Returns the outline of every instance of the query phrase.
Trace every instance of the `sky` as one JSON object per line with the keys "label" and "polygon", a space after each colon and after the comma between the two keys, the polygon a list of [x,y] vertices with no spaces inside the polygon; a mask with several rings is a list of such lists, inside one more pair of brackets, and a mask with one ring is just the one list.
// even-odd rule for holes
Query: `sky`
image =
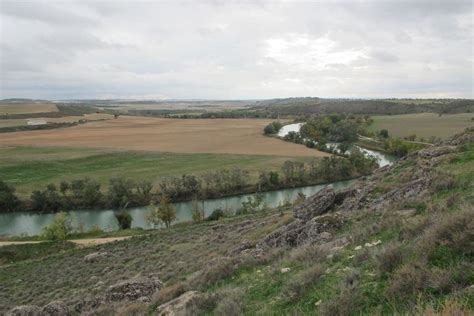
{"label": "sky", "polygon": [[305,96],[326,97],[371,98],[399,97],[473,98],[473,48],[474,18],[472,1],[445,0],[337,1],[139,1],[42,1],[0,0],[0,98],[69,99],[259,99]]}

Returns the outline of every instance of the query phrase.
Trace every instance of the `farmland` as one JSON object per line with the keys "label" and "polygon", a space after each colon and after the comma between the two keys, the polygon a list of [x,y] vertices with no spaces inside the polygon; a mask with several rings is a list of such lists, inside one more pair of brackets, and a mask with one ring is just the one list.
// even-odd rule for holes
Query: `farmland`
{"label": "farmland", "polygon": [[38,113],[57,112],[58,110],[57,106],[53,103],[49,102],[33,102],[18,103],[14,102],[8,103],[10,102],[0,102],[0,115],[24,114]]}
{"label": "farmland", "polygon": [[427,139],[433,136],[443,138],[443,139],[461,131],[467,127],[473,126],[474,124],[473,118],[474,114],[470,113],[451,114],[439,116],[438,114],[430,113],[421,113],[417,114],[391,115],[373,116],[374,123],[369,128],[369,130],[375,132],[386,128],[391,136],[400,137],[404,137],[415,134],[419,138],[423,138]]}
{"label": "farmland", "polygon": [[[3,149],[0,158],[0,173],[5,181],[14,185],[21,196],[26,197],[34,190],[44,187],[51,182],[58,183],[62,180],[68,180],[88,177],[96,180],[105,187],[111,177],[122,176],[136,180],[148,180],[155,184],[161,179],[171,176],[180,176],[184,174],[201,174],[218,169],[238,167],[248,170],[254,180],[257,176],[259,170],[276,170],[280,168],[284,161],[293,158],[280,156],[216,154],[208,154],[156,153],[146,152],[116,151],[97,149],[57,147],[50,148],[43,147],[8,147]],[[306,160],[311,159],[301,157],[300,160]]]}
{"label": "farmland", "polygon": [[245,120],[231,119],[194,119],[182,120],[123,116],[118,119],[96,122],[61,130],[35,131],[3,134],[0,140],[0,145],[54,146],[84,148],[99,148],[176,153],[199,153],[255,155],[317,157],[327,156],[327,154],[295,144],[288,143],[262,135],[263,128],[270,120],[249,119]]}

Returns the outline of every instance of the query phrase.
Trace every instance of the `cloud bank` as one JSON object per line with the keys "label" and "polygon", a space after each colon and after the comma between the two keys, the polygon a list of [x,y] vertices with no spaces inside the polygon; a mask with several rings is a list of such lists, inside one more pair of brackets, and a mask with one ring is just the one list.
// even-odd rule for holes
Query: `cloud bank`
{"label": "cloud bank", "polygon": [[343,97],[473,97],[473,10],[471,1],[333,1],[236,2],[232,1],[191,2],[111,1],[19,1],[1,0],[0,59],[0,98],[16,97],[53,99],[80,98],[98,98],[255,99],[298,96]]}

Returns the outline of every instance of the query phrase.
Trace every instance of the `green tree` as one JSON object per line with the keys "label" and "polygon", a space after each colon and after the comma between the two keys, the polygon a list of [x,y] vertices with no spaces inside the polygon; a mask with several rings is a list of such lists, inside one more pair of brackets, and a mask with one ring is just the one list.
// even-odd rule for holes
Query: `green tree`
{"label": "green tree", "polygon": [[4,182],[5,181],[0,180],[0,211],[5,212],[11,212],[15,211],[19,208],[20,204],[19,200],[15,194],[15,187],[11,186]]}
{"label": "green tree", "polygon": [[67,214],[63,212],[59,212],[61,213],[56,214],[52,223],[44,228],[42,235],[44,239],[51,240],[65,240],[71,232],[72,230],[71,224]]}
{"label": "green tree", "polygon": [[148,214],[147,215],[147,221],[155,227],[162,223],[168,228],[169,228],[171,224],[176,218],[176,212],[175,207],[171,204],[168,196],[163,195],[160,200],[159,206],[152,205]]}
{"label": "green tree", "polygon": [[130,229],[133,219],[131,215],[124,210],[123,210],[116,213],[115,212],[115,216],[116,218],[120,229]]}

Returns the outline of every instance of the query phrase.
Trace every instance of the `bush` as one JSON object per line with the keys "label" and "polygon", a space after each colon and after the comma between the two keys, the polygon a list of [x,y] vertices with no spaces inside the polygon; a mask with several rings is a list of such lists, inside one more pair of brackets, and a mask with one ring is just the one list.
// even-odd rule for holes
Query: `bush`
{"label": "bush", "polygon": [[276,134],[281,129],[283,125],[279,122],[277,121],[275,121],[265,126],[264,130],[264,134],[268,135],[269,134]]}
{"label": "bush", "polygon": [[429,272],[423,264],[417,263],[409,263],[401,266],[401,268],[394,272],[385,291],[385,295],[389,301],[401,303],[405,302],[414,304],[419,294],[423,292],[428,287],[429,277]]}
{"label": "bush", "polygon": [[217,208],[212,212],[210,216],[207,217],[207,220],[210,221],[214,221],[218,220],[223,217],[225,217],[225,213],[224,212],[221,208]]}
{"label": "bush", "polygon": [[131,227],[132,221],[133,219],[131,215],[124,210],[121,211],[114,214],[118,222],[119,228],[120,229],[130,229]]}
{"label": "bush", "polygon": [[71,232],[72,230],[67,214],[63,212],[56,214],[52,223],[44,228],[43,234],[43,238],[50,240],[65,240]]}
{"label": "bush", "polygon": [[317,264],[312,266],[298,274],[293,277],[288,283],[285,290],[286,294],[291,300],[295,301],[301,299],[306,292],[313,286],[317,283],[321,276],[324,274],[325,270],[321,265]]}
{"label": "bush", "polygon": [[396,269],[403,263],[403,253],[399,244],[390,243],[380,250],[375,256],[376,264],[381,275],[392,272]]}

